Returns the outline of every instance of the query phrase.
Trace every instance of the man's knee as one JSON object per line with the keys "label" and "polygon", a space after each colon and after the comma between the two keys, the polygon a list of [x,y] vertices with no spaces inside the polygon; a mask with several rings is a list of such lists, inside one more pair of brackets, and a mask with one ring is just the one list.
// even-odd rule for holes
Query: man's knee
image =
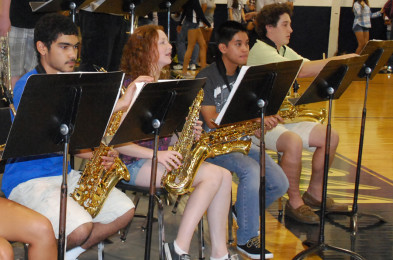
{"label": "man's knee", "polygon": [[74,230],[67,236],[68,243],[66,244],[69,245],[71,246],[69,247],[67,246],[67,250],[73,248],[73,247],[82,245],[89,237],[91,233],[93,228],[93,223],[91,222],[87,222],[89,223],[85,223],[79,226]]}
{"label": "man's knee", "polygon": [[293,132],[288,131],[284,133],[279,137],[279,138],[276,145],[279,152],[283,152],[286,156],[296,157],[296,158],[300,156],[301,157],[302,150],[303,148],[303,144],[302,140],[300,136]]}

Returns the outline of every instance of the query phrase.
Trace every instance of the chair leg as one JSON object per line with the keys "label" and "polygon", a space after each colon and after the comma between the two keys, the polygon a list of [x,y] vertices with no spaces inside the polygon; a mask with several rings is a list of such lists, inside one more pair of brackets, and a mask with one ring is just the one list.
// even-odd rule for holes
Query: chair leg
{"label": "chair leg", "polygon": [[[129,229],[131,225],[133,218],[132,218],[125,228],[123,230],[121,233],[121,237],[120,238],[122,242],[125,242],[126,240],[127,235],[129,231]],[[134,198],[135,208],[135,213],[137,208],[137,207],[139,203],[140,197],[141,196],[137,193]],[[134,217],[136,217],[135,215]]]}
{"label": "chair leg", "polygon": [[28,260],[28,246],[30,245],[25,243],[23,244],[24,248],[24,259]]}
{"label": "chair leg", "polygon": [[97,245],[98,249],[98,260],[104,260],[104,242],[102,241]]}
{"label": "chair leg", "polygon": [[228,244],[232,244],[234,242],[233,233],[233,224],[232,207],[232,197],[233,193],[231,188],[230,207],[228,217]]}
{"label": "chair leg", "polygon": [[204,236],[204,230],[203,221],[203,217],[202,217],[198,225],[198,235],[199,253],[199,259],[205,259],[204,252],[205,245]]}
{"label": "chair leg", "polygon": [[163,205],[163,201],[160,197],[156,196],[158,212],[157,211],[158,217],[158,229],[159,235],[158,239],[159,245],[158,243],[159,249],[159,258],[160,260],[164,260],[164,249],[163,251],[165,238],[164,219]]}
{"label": "chair leg", "polygon": [[178,205],[179,204],[182,197],[182,195],[178,195],[173,207],[171,212],[173,213],[171,214],[175,214],[177,213],[177,209]]}

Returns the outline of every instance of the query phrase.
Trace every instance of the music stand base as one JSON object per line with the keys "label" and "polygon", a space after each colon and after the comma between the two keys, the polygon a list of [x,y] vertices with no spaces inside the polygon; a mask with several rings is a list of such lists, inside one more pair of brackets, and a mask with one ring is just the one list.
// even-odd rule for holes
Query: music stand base
{"label": "music stand base", "polygon": [[305,256],[317,253],[317,252],[321,252],[325,250],[330,250],[349,255],[355,259],[364,260],[365,260],[365,258],[358,254],[352,251],[333,246],[323,243],[319,243],[303,251],[296,255],[293,259],[303,259]]}
{"label": "music stand base", "polygon": [[[385,220],[380,216],[376,214],[364,213],[356,213],[352,211],[345,212],[333,211],[331,212],[326,213],[326,216],[329,220],[331,222],[337,226],[338,226],[350,232],[351,232],[352,235],[356,235],[359,229],[358,220],[362,217],[366,217],[375,218],[377,221],[367,226],[363,229],[367,229],[379,226],[380,225],[386,223],[386,220]],[[350,222],[349,227],[346,227],[341,224],[340,224],[330,217],[330,215],[342,215],[347,216],[350,218]]]}

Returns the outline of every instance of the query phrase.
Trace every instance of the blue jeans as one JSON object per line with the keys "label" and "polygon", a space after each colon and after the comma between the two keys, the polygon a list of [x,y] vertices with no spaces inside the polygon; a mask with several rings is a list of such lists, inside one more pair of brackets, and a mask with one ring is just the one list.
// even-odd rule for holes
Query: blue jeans
{"label": "blue jeans", "polygon": [[[183,65],[184,57],[187,47],[186,42],[187,38],[188,30],[198,28],[198,24],[196,23],[192,23],[185,20],[184,21],[182,25],[180,33],[177,34],[176,44],[176,48],[178,57],[178,62]],[[197,43],[194,48],[192,54],[191,59],[189,64],[197,64],[197,60],[199,53],[199,47],[198,43]]]}
{"label": "blue jeans", "polygon": [[[239,227],[237,231],[237,244],[241,245],[246,244],[249,239],[258,235],[259,227],[259,202],[260,172],[260,163],[259,147],[252,145],[250,152],[248,156],[237,152],[218,156],[214,158],[210,158],[205,161],[218,165],[236,173],[239,179],[237,195],[237,200],[235,205],[237,214],[237,223]],[[266,208],[270,205],[277,199],[286,193],[289,186],[288,180],[285,174],[279,165],[278,166],[269,155],[265,154],[266,184]]]}

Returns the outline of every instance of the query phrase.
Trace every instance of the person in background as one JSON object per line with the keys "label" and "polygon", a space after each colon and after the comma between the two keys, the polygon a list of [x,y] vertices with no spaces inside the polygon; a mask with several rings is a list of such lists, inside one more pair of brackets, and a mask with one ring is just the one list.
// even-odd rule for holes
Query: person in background
{"label": "person in background", "polygon": [[18,79],[19,80],[21,76],[30,71],[37,65],[37,58],[35,54],[33,41],[34,35],[34,29],[36,22],[46,13],[33,12],[29,5],[29,1],[19,0],[21,1],[1,0],[0,3],[0,36],[6,36],[8,32],[9,39],[10,57],[11,81],[12,89]]}
{"label": "person in background", "polygon": [[187,49],[184,58],[182,70],[182,76],[188,78],[192,78],[192,76],[187,73],[187,69],[196,43],[198,43],[199,47],[199,59],[201,68],[206,67],[206,63],[207,45],[201,30],[200,27],[202,22],[206,27],[211,28],[211,24],[206,18],[204,14],[201,6],[198,0],[189,0],[183,7],[183,12],[180,21],[182,22],[184,19],[189,25],[189,29],[187,32],[187,36],[188,40]]}
{"label": "person in background", "polygon": [[369,40],[369,31],[371,28],[371,18],[376,18],[382,16],[382,10],[374,13],[372,13],[369,4],[369,0],[354,0],[353,5],[354,20],[352,28],[356,37],[358,45],[355,53],[359,54],[365,46]]}
{"label": "person in background", "polygon": [[228,20],[235,21],[240,22],[238,23],[246,22],[246,20],[244,10],[244,4],[242,0],[228,0],[227,2],[228,16]]}

